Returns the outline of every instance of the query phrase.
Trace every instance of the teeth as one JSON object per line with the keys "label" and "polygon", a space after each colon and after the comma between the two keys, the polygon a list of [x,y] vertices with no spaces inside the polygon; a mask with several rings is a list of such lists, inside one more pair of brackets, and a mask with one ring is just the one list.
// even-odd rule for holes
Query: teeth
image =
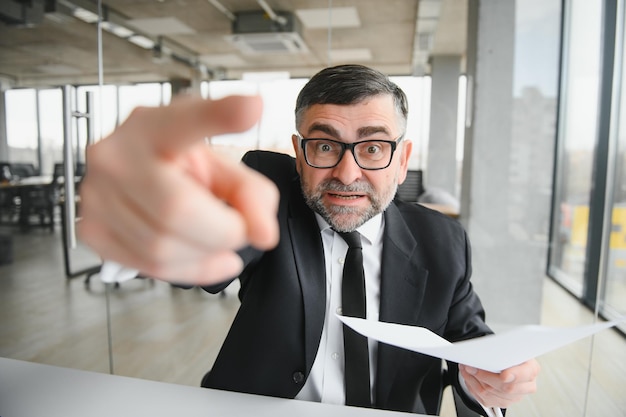
{"label": "teeth", "polygon": [[352,196],[343,195],[333,194],[333,196],[338,198],[345,199],[356,199],[360,197],[358,196],[350,195]]}

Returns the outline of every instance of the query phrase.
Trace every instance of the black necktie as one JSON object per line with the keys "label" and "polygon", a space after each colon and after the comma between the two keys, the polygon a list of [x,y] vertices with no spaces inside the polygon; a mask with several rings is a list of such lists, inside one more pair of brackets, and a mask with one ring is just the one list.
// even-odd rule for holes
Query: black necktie
{"label": "black necktie", "polygon": [[[343,324],[345,372],[346,405],[366,407],[371,407],[369,372],[369,359],[367,338]],[[342,285],[342,314],[346,316],[366,318],[365,285],[363,266],[363,260],[360,234],[355,231],[350,233],[339,233],[349,246],[344,265]]]}

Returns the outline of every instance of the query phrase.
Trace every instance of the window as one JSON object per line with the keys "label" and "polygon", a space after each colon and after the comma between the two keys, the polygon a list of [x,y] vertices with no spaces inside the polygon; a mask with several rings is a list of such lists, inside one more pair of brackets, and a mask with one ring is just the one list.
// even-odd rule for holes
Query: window
{"label": "window", "polygon": [[[565,24],[560,105],[551,236],[551,246],[548,269],[550,275],[584,302],[608,319],[616,318],[626,314],[626,88],[624,84],[624,20],[623,5],[616,2],[589,2],[582,0],[572,0],[565,3]],[[626,325],[622,324],[619,328],[626,333]]]}
{"label": "window", "polygon": [[569,7],[565,7],[563,56],[562,69],[561,96],[559,115],[556,182],[553,201],[553,214],[549,273],[568,289],[578,296],[583,296],[585,262],[594,148],[596,144],[598,97],[600,74],[601,18],[602,4],[598,2],[590,2],[582,0],[568,2]]}

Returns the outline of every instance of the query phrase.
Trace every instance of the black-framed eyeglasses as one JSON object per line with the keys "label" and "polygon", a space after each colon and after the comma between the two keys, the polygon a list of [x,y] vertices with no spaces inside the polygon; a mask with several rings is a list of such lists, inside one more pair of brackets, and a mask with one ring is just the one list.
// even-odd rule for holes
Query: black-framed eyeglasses
{"label": "black-framed eyeglasses", "polygon": [[311,167],[324,169],[336,167],[343,157],[346,149],[350,150],[358,166],[363,169],[368,170],[378,170],[387,168],[390,164],[398,143],[403,139],[404,134],[393,140],[379,140],[373,139],[351,143],[347,143],[325,138],[304,138],[298,134],[306,163]]}

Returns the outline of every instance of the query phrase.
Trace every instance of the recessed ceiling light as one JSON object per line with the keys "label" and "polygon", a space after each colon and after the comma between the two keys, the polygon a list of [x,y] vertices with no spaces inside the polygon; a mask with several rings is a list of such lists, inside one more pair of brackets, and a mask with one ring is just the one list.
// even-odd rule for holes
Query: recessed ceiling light
{"label": "recessed ceiling light", "polygon": [[140,35],[131,36],[131,37],[127,39],[132,43],[145,49],[150,49],[154,48],[155,44],[152,40],[146,37]]}
{"label": "recessed ceiling light", "polygon": [[141,31],[151,35],[185,34],[192,34],[196,32],[177,18],[170,17],[164,18],[154,18],[136,19],[128,20],[127,23]]}
{"label": "recessed ceiling light", "polygon": [[247,63],[241,57],[236,54],[214,54],[212,55],[203,55],[199,57],[200,61],[209,66],[210,67],[240,67],[245,65]]}
{"label": "recessed ceiling light", "polygon": [[94,23],[98,21],[99,20],[99,16],[97,14],[85,9],[78,7],[72,11],[73,16],[87,23]]}
{"label": "recessed ceiling light", "polygon": [[361,25],[357,10],[355,7],[339,7],[330,9],[326,8],[306,9],[301,9],[294,11],[306,29],[323,29],[328,28],[330,22],[333,28],[341,28],[360,27]]}
{"label": "recessed ceiling light", "polygon": [[335,63],[356,62],[371,61],[373,57],[370,49],[366,48],[354,48],[352,49],[332,49],[330,52],[330,57],[331,61]]}
{"label": "recessed ceiling light", "polygon": [[135,33],[126,27],[109,22],[101,22],[101,27],[105,30],[121,38],[127,38],[133,35]]}

